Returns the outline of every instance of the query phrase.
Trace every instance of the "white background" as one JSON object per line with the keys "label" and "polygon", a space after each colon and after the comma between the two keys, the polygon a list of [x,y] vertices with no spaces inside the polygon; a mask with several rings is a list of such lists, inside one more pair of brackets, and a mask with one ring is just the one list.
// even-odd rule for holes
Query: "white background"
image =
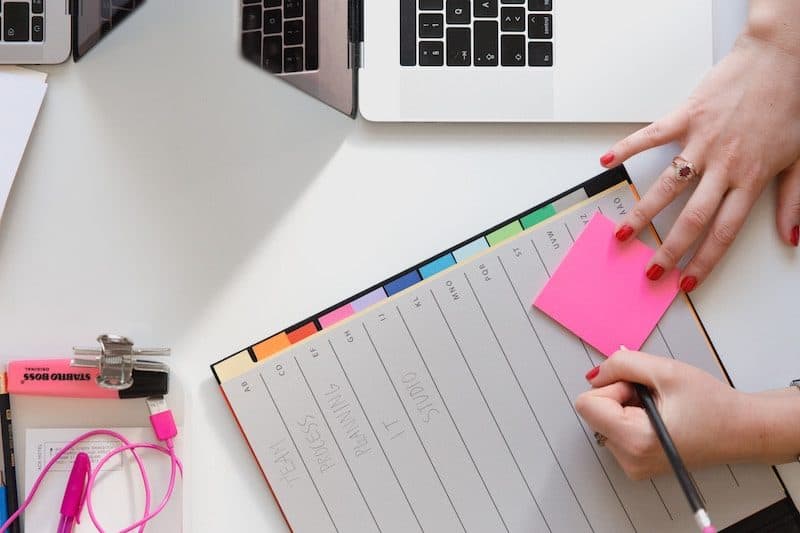
{"label": "white background", "polygon": [[[74,344],[90,344],[101,331],[126,334],[142,345],[171,345],[174,374],[186,391],[191,419],[185,436],[192,451],[190,487],[191,531],[282,531],[285,526],[209,371],[208,364],[598,173],[598,157],[615,141],[638,125],[380,125],[343,117],[238,59],[237,12],[234,0],[158,0],[148,4],[79,63],[47,67],[50,88],[0,227],[0,352],[3,358],[66,356]],[[800,255],[779,243],[774,226],[774,190],[766,191],[729,255],[693,299],[736,384],[748,390],[782,386],[800,374],[797,303],[800,299]],[[717,52],[728,48],[744,17],[743,1],[719,2],[725,10],[717,13]],[[636,159],[630,166],[636,182],[644,188],[676,152],[673,146]]]}

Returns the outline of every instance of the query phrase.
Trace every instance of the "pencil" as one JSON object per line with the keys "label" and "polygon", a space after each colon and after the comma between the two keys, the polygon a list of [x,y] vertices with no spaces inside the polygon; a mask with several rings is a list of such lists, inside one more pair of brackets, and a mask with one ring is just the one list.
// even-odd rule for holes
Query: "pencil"
{"label": "pencil", "polygon": [[692,481],[684,463],[659,413],[655,402],[650,392],[644,385],[634,384],[635,389],[652,424],[654,429],[689,504],[699,528],[702,533],[716,533],[716,528],[713,526],[696,487]]}
{"label": "pencil", "polygon": [[[4,371],[0,376],[0,431],[2,440],[3,458],[3,465],[5,481],[6,512],[9,517],[18,510],[19,506],[14,448],[13,440],[12,417],[10,402],[10,396],[7,391],[7,376]],[[20,520],[15,520],[8,529],[8,533],[20,533]]]}

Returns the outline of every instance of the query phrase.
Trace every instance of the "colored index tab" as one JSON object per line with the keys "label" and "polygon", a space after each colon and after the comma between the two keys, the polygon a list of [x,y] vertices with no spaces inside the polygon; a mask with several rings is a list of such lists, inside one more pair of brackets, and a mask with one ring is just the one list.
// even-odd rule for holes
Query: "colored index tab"
{"label": "colored index tab", "polygon": [[261,342],[253,347],[253,352],[255,353],[257,360],[261,361],[287,347],[291,345],[291,343],[286,333],[282,332]]}
{"label": "colored index tab", "polygon": [[489,245],[484,237],[480,237],[454,251],[453,255],[457,262],[462,262],[468,259],[482,251],[488,248]]}
{"label": "colored index tab", "polygon": [[387,298],[384,288],[379,287],[355,300],[350,304],[355,312],[359,312]]}
{"label": "colored index tab", "polygon": [[456,263],[456,262],[452,254],[446,254],[426,264],[419,269],[423,279],[428,278],[448,268]]}
{"label": "colored index tab", "polygon": [[313,322],[309,322],[291,331],[287,332],[287,336],[290,342],[294,344],[312,335],[317,332],[317,328]]}
{"label": "colored index tab", "polygon": [[494,231],[485,237],[490,246],[494,246],[503,241],[521,232],[523,229],[519,221],[514,221]]}
{"label": "colored index tab", "polygon": [[524,229],[527,229],[547,219],[556,214],[556,210],[553,204],[550,204],[535,211],[523,217],[520,221]]}
{"label": "colored index tab", "polygon": [[323,328],[327,328],[353,315],[354,311],[350,304],[346,304],[320,317],[319,322]]}
{"label": "colored index tab", "polygon": [[675,268],[656,281],[649,280],[643,272],[655,251],[637,239],[622,243],[614,237],[615,223],[598,213],[592,219],[575,242],[535,301],[534,305],[605,355],[610,356],[623,345],[634,350],[639,350],[677,294],[680,272]]}
{"label": "colored index tab", "polygon": [[391,296],[415,284],[421,280],[420,276],[416,270],[415,270],[391,281],[384,286],[387,296]]}

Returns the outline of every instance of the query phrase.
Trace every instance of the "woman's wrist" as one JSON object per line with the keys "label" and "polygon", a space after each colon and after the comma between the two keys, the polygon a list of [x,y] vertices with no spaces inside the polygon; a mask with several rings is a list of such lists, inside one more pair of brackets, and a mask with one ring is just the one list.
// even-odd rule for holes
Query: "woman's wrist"
{"label": "woman's wrist", "polygon": [[751,0],[747,23],[742,35],[754,39],[765,42],[793,55],[800,59],[800,3],[795,0]]}
{"label": "woman's wrist", "polygon": [[733,458],[734,461],[752,461],[770,464],[780,464],[795,461],[800,453],[800,391],[796,388],[793,387],[779,390],[748,394],[742,392],[735,439],[739,444]]}

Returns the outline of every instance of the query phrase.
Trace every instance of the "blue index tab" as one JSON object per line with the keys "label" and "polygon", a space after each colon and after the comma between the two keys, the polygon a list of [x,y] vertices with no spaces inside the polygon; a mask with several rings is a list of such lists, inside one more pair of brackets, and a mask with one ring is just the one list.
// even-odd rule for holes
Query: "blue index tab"
{"label": "blue index tab", "polygon": [[387,296],[391,296],[415,284],[421,280],[420,274],[415,270],[393,280],[385,285],[384,286]]}
{"label": "blue index tab", "polygon": [[419,269],[419,271],[423,279],[426,279],[454,265],[456,262],[452,254],[448,253],[426,264]]}
{"label": "blue index tab", "polygon": [[0,485],[0,524],[7,522],[8,517],[7,502],[6,498],[7,490],[4,485]]}
{"label": "blue index tab", "polygon": [[462,262],[472,257],[481,251],[486,249],[489,247],[485,237],[479,237],[473,241],[459,248],[452,253],[458,263]]}

